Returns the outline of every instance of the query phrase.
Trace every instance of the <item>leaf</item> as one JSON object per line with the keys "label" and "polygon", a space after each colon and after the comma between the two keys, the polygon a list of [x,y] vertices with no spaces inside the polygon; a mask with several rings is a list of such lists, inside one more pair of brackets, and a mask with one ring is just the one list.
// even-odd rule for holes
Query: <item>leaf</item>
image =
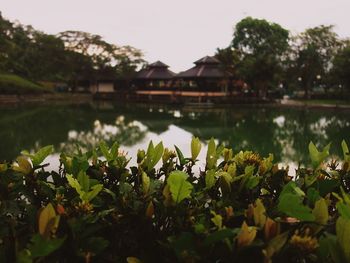
{"label": "leaf", "polygon": [[34,235],[31,240],[31,243],[28,248],[30,250],[32,258],[43,257],[47,256],[61,247],[65,240],[65,238],[61,238],[48,240],[39,235]]}
{"label": "leaf", "polygon": [[192,161],[195,161],[199,154],[201,149],[201,143],[199,139],[200,138],[193,137],[191,143],[191,151]]}
{"label": "leaf", "polygon": [[67,180],[69,185],[76,190],[81,198],[84,193],[81,188],[80,184],[79,184],[78,180],[77,180],[71,175],[66,175]]}
{"label": "leaf", "polygon": [[343,152],[344,157],[344,161],[346,162],[350,162],[350,153],[348,147],[348,146],[345,140],[343,140],[341,144]]}
{"label": "leaf", "polygon": [[203,241],[204,246],[209,246],[213,244],[224,240],[228,238],[229,239],[233,238],[233,236],[237,233],[231,229],[227,228],[225,228],[212,233],[205,238],[204,243]]}
{"label": "leaf", "polygon": [[350,220],[350,206],[347,204],[342,202],[338,202],[336,206],[338,210],[339,213],[343,218],[348,219]]}
{"label": "leaf", "polygon": [[152,201],[150,201],[146,209],[145,216],[150,219],[153,217],[154,213],[154,206]]}
{"label": "leaf", "polygon": [[329,151],[331,144],[330,142],[327,146],[326,145],[320,153],[317,148],[312,141],[309,144],[309,153],[312,163],[312,164],[315,169],[319,167],[319,165],[323,162],[325,158],[329,156]]}
{"label": "leaf", "polygon": [[320,199],[321,198],[319,193],[315,188],[311,187],[307,190],[307,196],[308,202],[310,205],[314,205],[316,201]]}
{"label": "leaf", "polygon": [[35,153],[31,159],[34,167],[39,166],[46,158],[48,156],[52,153],[53,153],[53,145],[48,145],[50,146],[46,146],[40,149]]}
{"label": "leaf", "polygon": [[315,220],[315,216],[311,213],[311,209],[308,207],[303,205],[302,203],[302,199],[298,196],[294,194],[287,193],[281,196],[278,205],[278,210],[291,217],[293,217],[303,221],[313,221]]}
{"label": "leaf", "polygon": [[206,172],[205,177],[206,189],[211,189],[215,184],[216,183],[215,170],[210,170]]}
{"label": "leaf", "polygon": [[28,249],[24,249],[20,251],[17,255],[17,259],[16,263],[31,263],[33,262],[32,259],[30,251]]}
{"label": "leaf", "polygon": [[56,216],[56,212],[54,208],[50,202],[46,207],[42,209],[39,215],[38,225],[39,229],[39,232],[43,237],[48,238],[52,232],[53,233],[54,233],[59,221],[59,217]]}
{"label": "leaf", "polygon": [[287,241],[288,239],[289,232],[287,231],[277,236],[270,240],[266,248],[266,249],[263,250],[263,252],[265,256],[265,262],[271,262],[270,260],[274,254],[279,252],[283,247]]}
{"label": "leaf", "polygon": [[211,213],[213,216],[211,219],[211,220],[214,224],[219,230],[222,228],[222,221],[223,219],[221,215],[217,214],[213,211],[211,211]]}
{"label": "leaf", "polygon": [[281,197],[285,194],[289,193],[291,194],[295,194],[299,197],[304,197],[305,195],[305,193],[297,186],[295,182],[292,181],[290,182],[284,186],[282,192],[281,190],[280,197]]}
{"label": "leaf", "polygon": [[32,166],[30,162],[28,161],[27,157],[21,156],[20,156],[16,159],[17,163],[13,164],[12,167],[13,170],[24,174],[25,175],[26,175],[30,174],[32,170]]}
{"label": "leaf", "polygon": [[167,184],[169,185],[172,197],[176,204],[179,204],[183,199],[188,198],[189,198],[193,188],[192,184],[186,181],[188,177],[189,176],[185,173],[181,171],[175,171],[171,172],[167,180]]}
{"label": "leaf", "polygon": [[161,141],[154,149],[154,152],[152,158],[150,160],[149,167],[147,168],[151,169],[154,168],[161,158],[163,154],[164,149],[163,144]]}
{"label": "leaf", "polygon": [[322,198],[317,201],[316,200],[315,206],[312,212],[315,217],[315,222],[319,223],[317,224],[325,225],[328,221],[329,215],[328,210],[328,206],[325,199],[323,198]]}
{"label": "leaf", "polygon": [[138,258],[134,257],[128,257],[127,259],[127,263],[142,263]]}
{"label": "leaf", "polygon": [[242,225],[241,230],[238,235],[237,238],[237,244],[239,248],[246,246],[249,246],[254,240],[256,236],[257,232],[256,228],[254,227],[248,227],[248,226],[245,221],[244,221]]}
{"label": "leaf", "polygon": [[144,195],[147,195],[149,191],[150,187],[150,179],[145,172],[142,172],[142,188]]}
{"label": "leaf", "polygon": [[347,261],[348,262],[350,262],[350,220],[343,217],[339,217],[336,223],[336,234],[338,242],[342,250]]}
{"label": "leaf", "polygon": [[96,184],[98,185],[94,185],[91,189],[92,190],[88,192],[83,194],[82,198],[81,199],[86,201],[90,201],[96,197],[99,193],[100,192],[102,191],[103,187],[103,185],[101,184]]}
{"label": "leaf", "polygon": [[112,158],[112,157],[105,142],[103,140],[101,143],[100,141],[99,147],[103,155],[106,159],[109,162]]}
{"label": "leaf", "polygon": [[186,164],[186,160],[183,154],[179,148],[175,145],[174,145],[179,161],[181,166],[185,165]]}
{"label": "leaf", "polygon": [[77,177],[77,179],[83,191],[86,192],[89,190],[90,186],[90,181],[89,177],[84,171],[80,171]]}
{"label": "leaf", "polygon": [[263,228],[265,224],[266,220],[266,210],[261,200],[259,199],[257,199],[253,208],[253,213],[255,225],[261,228]]}
{"label": "leaf", "polygon": [[0,163],[0,173],[7,171],[8,167],[9,166],[5,163]]}
{"label": "leaf", "polygon": [[320,237],[319,242],[318,254],[320,261],[321,259],[324,263],[328,263],[330,257],[333,261],[331,262],[337,263],[341,263],[345,261],[343,258],[342,252],[340,247],[338,244],[336,236],[328,233],[327,232],[323,234],[325,235]]}
{"label": "leaf", "polygon": [[206,158],[206,165],[208,169],[211,169],[215,167],[216,165],[217,160],[216,151],[216,145],[214,139],[215,138],[211,138],[208,144],[208,148]]}

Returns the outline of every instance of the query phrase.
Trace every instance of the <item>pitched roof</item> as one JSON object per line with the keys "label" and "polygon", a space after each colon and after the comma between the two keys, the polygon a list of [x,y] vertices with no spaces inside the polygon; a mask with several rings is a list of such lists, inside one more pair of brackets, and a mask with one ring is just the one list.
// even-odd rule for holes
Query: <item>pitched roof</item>
{"label": "pitched roof", "polygon": [[230,76],[230,74],[226,72],[225,71],[221,66],[220,64],[221,64],[219,60],[218,60],[214,57],[206,56],[194,62],[195,66],[192,68],[188,70],[181,72],[176,76],[179,78],[221,78],[226,76]]}
{"label": "pitched roof", "polygon": [[160,61],[157,61],[147,66],[149,67],[145,68],[147,69],[143,69],[138,72],[136,78],[139,79],[145,79],[152,80],[150,79],[157,80],[165,80],[173,78],[176,74],[168,69],[169,66]]}

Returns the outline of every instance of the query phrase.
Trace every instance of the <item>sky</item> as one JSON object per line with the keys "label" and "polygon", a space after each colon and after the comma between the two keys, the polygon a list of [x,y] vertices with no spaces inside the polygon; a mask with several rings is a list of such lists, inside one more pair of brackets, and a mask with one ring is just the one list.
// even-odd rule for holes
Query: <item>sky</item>
{"label": "sky", "polygon": [[169,65],[171,70],[178,72],[185,70],[193,66],[193,61],[207,55],[214,55],[217,48],[227,47],[232,39],[234,25],[242,19],[249,16],[277,23],[294,33],[301,32],[308,28],[323,24],[328,25],[335,25],[335,31],[342,37],[350,37],[350,0],[216,0],[76,0],[0,0],[0,10],[3,16],[11,21],[18,20],[23,24],[30,25],[37,29],[50,34],[55,34],[67,30],[79,30],[101,35],[109,42],[119,45],[130,45],[140,49],[144,52],[146,60],[151,63],[160,60]]}

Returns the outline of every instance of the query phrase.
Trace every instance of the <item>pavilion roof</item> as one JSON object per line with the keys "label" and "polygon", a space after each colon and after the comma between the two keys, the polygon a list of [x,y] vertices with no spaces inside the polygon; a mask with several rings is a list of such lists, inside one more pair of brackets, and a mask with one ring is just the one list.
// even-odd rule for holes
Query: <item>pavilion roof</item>
{"label": "pavilion roof", "polygon": [[136,79],[161,80],[173,79],[172,78],[177,75],[176,74],[168,69],[169,66],[160,61],[157,61],[147,66],[148,67],[139,71],[136,76]]}
{"label": "pavilion roof", "polygon": [[177,75],[177,78],[221,78],[226,77],[232,75],[228,73],[221,67],[221,64],[219,60],[214,57],[206,56],[194,62],[195,66],[185,71],[181,72]]}

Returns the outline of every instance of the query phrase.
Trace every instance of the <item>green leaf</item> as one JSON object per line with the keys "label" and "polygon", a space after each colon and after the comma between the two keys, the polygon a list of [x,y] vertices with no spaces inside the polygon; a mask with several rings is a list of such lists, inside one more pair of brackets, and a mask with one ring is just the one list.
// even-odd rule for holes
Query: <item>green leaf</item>
{"label": "green leaf", "polygon": [[313,206],[317,200],[319,200],[321,198],[319,192],[314,188],[312,187],[307,190],[307,195],[308,203]]}
{"label": "green leaf", "polygon": [[112,158],[112,157],[105,142],[103,140],[101,143],[100,141],[99,147],[103,155],[106,159],[109,162]]}
{"label": "green leaf", "polygon": [[16,263],[32,263],[32,259],[30,251],[28,249],[24,249],[20,251],[17,255],[17,259]]}
{"label": "green leaf", "polygon": [[237,231],[227,228],[225,228],[212,233],[205,238],[204,243],[203,241],[204,246],[210,246],[215,243],[222,241],[223,241],[228,238],[228,239],[232,239],[236,234],[237,236]]}
{"label": "green leaf", "polygon": [[171,172],[167,180],[167,184],[169,185],[171,194],[173,199],[176,204],[179,204],[183,199],[188,198],[189,198],[193,188],[192,184],[187,181],[188,176],[189,175],[181,171],[174,171],[172,172]]}
{"label": "green leaf", "polygon": [[199,139],[200,138],[193,137],[191,143],[191,149],[192,161],[195,161],[199,154],[201,149],[201,143]]}
{"label": "green leaf", "polygon": [[76,190],[80,197],[82,197],[84,193],[82,190],[80,185],[77,179],[76,179],[71,175],[66,175],[67,180],[69,185]]}
{"label": "green leaf", "polygon": [[260,180],[263,177],[256,176],[253,176],[249,177],[246,183],[247,190],[248,189],[250,190],[254,188],[259,184]]}
{"label": "green leaf", "polygon": [[350,219],[342,218],[344,217],[339,217],[336,223],[336,234],[338,242],[342,250],[347,261],[348,262],[350,262]]}
{"label": "green leaf", "polygon": [[45,159],[45,158],[53,152],[53,145],[48,145],[50,146],[46,146],[40,149],[33,155],[32,160],[31,158],[34,167],[40,165]]}
{"label": "green leaf", "polygon": [[212,188],[215,184],[216,183],[215,170],[210,170],[206,172],[205,177],[206,189],[208,189]]}
{"label": "green leaf", "polygon": [[39,235],[34,235],[31,240],[31,243],[28,248],[31,253],[32,258],[43,257],[47,256],[61,247],[65,240],[65,238],[53,239],[50,240],[46,239]]}
{"label": "green leaf", "polygon": [[210,169],[214,168],[216,166],[217,158],[216,145],[214,139],[215,138],[211,138],[208,144],[208,148],[206,158],[206,164],[207,168]]}
{"label": "green leaf", "polygon": [[143,192],[145,195],[148,194],[148,193],[150,189],[150,179],[145,172],[142,172],[142,186]]}
{"label": "green leaf", "polygon": [[341,249],[338,244],[336,236],[328,233],[326,232],[323,237],[322,235],[319,240],[319,246],[317,251],[319,259],[324,263],[330,263],[329,259],[330,257],[333,261],[331,262],[338,263],[342,263],[346,260],[343,257]]}
{"label": "green leaf", "polygon": [[96,197],[99,193],[100,192],[102,191],[103,187],[103,185],[101,184],[96,184],[98,185],[94,185],[91,189],[92,190],[88,192],[83,194],[81,199],[86,201],[90,201]]}
{"label": "green leaf", "polygon": [[164,149],[163,144],[161,141],[154,149],[154,151],[149,161],[149,165],[148,168],[150,171],[153,167],[154,168],[161,158],[163,154]]}
{"label": "green leaf", "polygon": [[182,166],[186,164],[186,160],[183,154],[179,148],[175,145],[174,146],[177,153],[178,158],[181,166]]}
{"label": "green leaf", "polygon": [[348,162],[349,160],[350,162],[350,154],[348,146],[346,142],[345,141],[344,139],[341,144],[343,152],[344,157],[344,161]]}
{"label": "green leaf", "polygon": [[350,220],[350,206],[347,204],[342,202],[338,202],[336,206],[338,210],[339,213],[343,218],[348,219]]}
{"label": "green leaf", "polygon": [[221,215],[219,214],[217,214],[213,211],[211,211],[211,213],[213,216],[211,219],[211,220],[215,226],[219,229],[223,228],[222,227],[222,223],[223,219]]}
{"label": "green leaf", "polygon": [[311,213],[311,209],[308,207],[303,205],[302,203],[302,199],[298,196],[294,194],[287,193],[281,196],[278,205],[278,210],[291,217],[293,217],[303,221],[313,221],[315,220],[315,216]]}
{"label": "green leaf", "polygon": [[315,169],[319,167],[319,166],[325,159],[325,158],[329,156],[329,151],[331,144],[330,142],[327,146],[326,145],[320,153],[317,148],[312,141],[309,144],[309,153],[312,163],[312,164]]}
{"label": "green leaf", "polygon": [[77,179],[83,191],[86,192],[89,190],[90,186],[90,181],[89,177],[84,171],[80,171],[78,175]]}
{"label": "green leaf", "polygon": [[294,194],[298,196],[299,197],[304,197],[305,195],[305,193],[299,188],[295,182],[292,181],[290,182],[284,186],[282,192],[281,190],[280,197],[281,197],[286,194]]}
{"label": "green leaf", "polygon": [[317,201],[316,200],[315,206],[312,212],[315,217],[315,222],[319,224],[324,225],[328,222],[329,215],[328,210],[328,206],[325,199],[323,198],[322,198]]}

